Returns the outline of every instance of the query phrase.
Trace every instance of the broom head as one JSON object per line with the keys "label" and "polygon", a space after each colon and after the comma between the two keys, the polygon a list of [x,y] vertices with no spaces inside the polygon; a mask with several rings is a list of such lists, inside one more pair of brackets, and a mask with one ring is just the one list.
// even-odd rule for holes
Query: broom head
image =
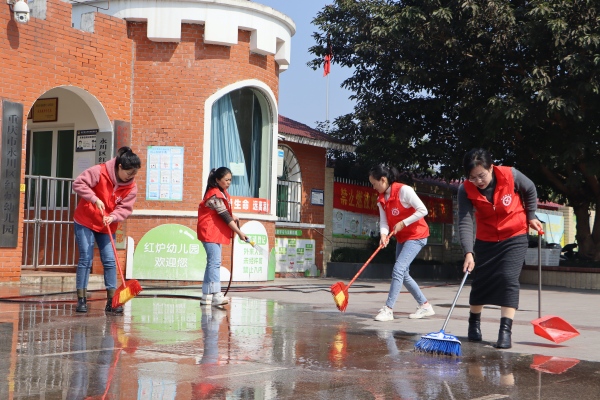
{"label": "broom head", "polygon": [[429,353],[438,355],[461,356],[461,343],[454,335],[447,335],[442,329],[442,331],[430,333],[422,336],[420,340],[415,345],[415,351]]}
{"label": "broom head", "polygon": [[348,304],[349,295],[348,293],[348,289],[342,282],[338,282],[330,286],[330,290],[333,296],[335,304],[340,311],[344,312]]}
{"label": "broom head", "polygon": [[141,286],[137,280],[128,280],[117,289],[113,297],[112,302],[112,307],[115,308],[121,306],[133,298],[137,295],[143,290]]}

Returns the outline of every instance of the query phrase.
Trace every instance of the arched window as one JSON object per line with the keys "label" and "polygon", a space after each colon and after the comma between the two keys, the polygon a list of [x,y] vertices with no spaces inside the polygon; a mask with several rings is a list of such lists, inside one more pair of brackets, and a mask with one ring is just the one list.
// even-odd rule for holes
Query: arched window
{"label": "arched window", "polygon": [[281,145],[277,148],[283,152],[283,167],[281,171],[282,175],[278,176],[277,187],[277,216],[279,221],[296,222],[300,222],[301,212],[302,181],[300,167],[297,159],[292,149],[285,145]]}
{"label": "arched window", "polygon": [[268,112],[268,104],[261,92],[254,89],[245,87],[228,93],[212,104],[211,121],[210,161],[210,168],[229,167],[232,172],[232,184],[228,190],[230,195],[238,197],[270,199],[270,166],[272,143],[270,118]]}

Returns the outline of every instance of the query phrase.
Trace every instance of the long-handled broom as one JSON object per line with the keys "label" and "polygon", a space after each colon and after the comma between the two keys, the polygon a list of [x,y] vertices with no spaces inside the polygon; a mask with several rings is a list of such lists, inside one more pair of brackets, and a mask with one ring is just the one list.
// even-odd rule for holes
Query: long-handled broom
{"label": "long-handled broom", "polygon": [[469,272],[467,271],[464,276],[441,330],[438,332],[433,332],[422,336],[420,340],[415,345],[415,350],[417,351],[441,355],[460,356],[461,354],[461,342],[455,336],[446,334],[445,330],[458,298],[467,278]]}
{"label": "long-handled broom", "polygon": [[[375,256],[384,246],[380,245],[360,269],[346,287],[342,282],[337,282],[330,286],[330,291],[333,296],[334,301],[338,309],[343,312],[345,311],[348,304],[349,295],[348,290],[349,288],[368,265],[372,260]],[[393,235],[390,233],[387,238],[388,240]]]}
{"label": "long-handled broom", "polygon": [[143,290],[140,284],[137,280],[133,280],[126,281],[123,274],[112,233],[109,225],[106,225],[113,250],[115,254],[115,258],[117,267],[122,281],[122,285],[117,289],[113,297],[112,302],[112,307],[116,308],[124,304],[133,298],[137,295]]}

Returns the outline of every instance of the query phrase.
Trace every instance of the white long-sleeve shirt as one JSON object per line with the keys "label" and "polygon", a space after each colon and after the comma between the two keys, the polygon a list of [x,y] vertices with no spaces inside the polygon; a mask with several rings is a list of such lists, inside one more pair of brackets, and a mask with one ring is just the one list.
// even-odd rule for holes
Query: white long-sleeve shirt
{"label": "white long-sleeve shirt", "polygon": [[[428,213],[427,209],[412,187],[407,185],[403,185],[400,190],[399,197],[401,205],[406,208],[414,208],[415,212],[410,216],[403,220],[405,227],[417,221],[427,215]],[[378,202],[380,218],[380,234],[385,235],[389,234],[390,229],[385,211]],[[390,198],[391,185],[384,194],[386,201]]]}

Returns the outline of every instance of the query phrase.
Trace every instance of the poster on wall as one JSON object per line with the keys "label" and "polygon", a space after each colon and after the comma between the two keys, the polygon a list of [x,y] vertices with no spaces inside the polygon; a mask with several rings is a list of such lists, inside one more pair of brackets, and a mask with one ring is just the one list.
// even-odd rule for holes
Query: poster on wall
{"label": "poster on wall", "polygon": [[78,130],[76,137],[76,152],[96,151],[96,145],[98,129],[89,129],[87,130]]}
{"label": "poster on wall", "polygon": [[165,201],[182,201],[183,187],[183,170],[184,148],[175,146],[148,146],[147,167],[146,200]]}
{"label": "poster on wall", "polygon": [[341,238],[349,238],[366,239],[379,234],[379,217],[377,216],[366,214],[361,214],[339,209],[333,209],[333,236]]}
{"label": "poster on wall", "polygon": [[276,238],[275,252],[276,260],[276,272],[285,273],[299,273],[303,274],[306,270],[311,268],[315,263],[315,240],[311,239],[291,238]]}
{"label": "poster on wall", "polygon": [[263,224],[258,221],[248,221],[240,228],[242,232],[248,236],[250,241],[254,242],[254,246],[239,239],[236,234],[233,240],[233,281],[266,281],[268,274],[268,257],[269,247],[267,231]]}

